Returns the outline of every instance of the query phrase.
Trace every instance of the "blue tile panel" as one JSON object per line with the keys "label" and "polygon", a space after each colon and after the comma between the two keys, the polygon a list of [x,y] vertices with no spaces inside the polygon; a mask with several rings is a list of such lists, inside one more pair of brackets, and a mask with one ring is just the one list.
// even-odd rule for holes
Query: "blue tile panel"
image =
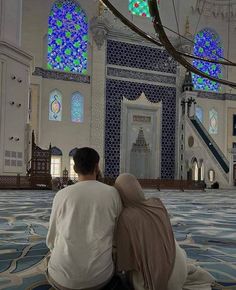
{"label": "blue tile panel", "polygon": [[121,101],[123,96],[130,100],[134,100],[140,96],[143,91],[149,101],[154,103],[162,101],[162,136],[161,147],[162,145],[161,154],[161,178],[174,178],[175,158],[175,131],[176,109],[176,89],[172,87],[161,86],[125,81],[107,79],[106,86],[106,119],[105,121],[106,125],[105,132],[105,176],[114,177],[119,176],[120,160],[120,141],[121,119]]}
{"label": "blue tile panel", "polygon": [[167,52],[166,50],[151,47],[140,45],[109,40],[108,39],[107,46],[107,64],[142,69],[161,72],[176,74],[176,67],[177,69],[176,62],[172,58]]}
{"label": "blue tile panel", "polygon": [[[175,158],[175,135],[176,113],[176,88],[173,87],[173,82],[168,79],[172,76],[160,73],[170,73],[174,78],[176,75],[176,63],[165,50],[141,45],[111,40],[107,40],[107,61],[108,73],[111,65],[117,65],[116,69],[125,69],[125,74],[122,74],[122,78],[128,80],[119,80],[111,79],[108,75],[106,83],[106,109],[105,132],[105,175],[111,177],[115,177],[119,175],[120,163],[120,141],[121,119],[121,100],[123,96],[130,100],[134,100],[140,96],[143,91],[149,101],[154,103],[162,101],[162,114],[161,167],[161,178],[174,178]],[[159,84],[154,85],[146,83],[140,79],[140,83],[134,82],[133,71],[128,72],[128,68],[134,68],[146,70],[153,72],[159,72],[159,78],[162,77],[162,82],[165,83],[165,87]],[[153,83],[161,80],[157,79],[152,79]]]}

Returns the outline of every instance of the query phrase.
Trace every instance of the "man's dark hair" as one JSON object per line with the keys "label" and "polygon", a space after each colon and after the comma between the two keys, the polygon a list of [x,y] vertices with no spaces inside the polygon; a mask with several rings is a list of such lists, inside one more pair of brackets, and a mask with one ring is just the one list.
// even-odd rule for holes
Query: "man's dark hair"
{"label": "man's dark hair", "polygon": [[93,149],[88,147],[84,147],[82,148],[78,148],[73,156],[73,158],[75,165],[75,171],[80,174],[84,175],[93,174],[96,166],[99,162],[100,157],[96,150]]}

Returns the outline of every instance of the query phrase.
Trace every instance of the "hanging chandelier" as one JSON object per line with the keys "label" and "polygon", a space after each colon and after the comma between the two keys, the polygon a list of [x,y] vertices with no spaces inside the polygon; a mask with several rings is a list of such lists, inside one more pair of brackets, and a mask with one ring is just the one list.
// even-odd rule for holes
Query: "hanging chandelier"
{"label": "hanging chandelier", "polygon": [[212,58],[208,58],[196,56],[191,53],[184,52],[180,49],[176,48],[171,42],[166,33],[165,29],[173,33],[177,34],[180,38],[185,40],[194,45],[194,41],[169,28],[162,24],[162,22],[159,11],[158,7],[157,0],[148,0],[149,8],[152,19],[154,29],[158,38],[152,36],[141,29],[128,19],[119,11],[118,11],[110,1],[111,0],[100,0],[118,19],[136,33],[147,40],[159,47],[164,47],[167,51],[177,62],[183,66],[189,71],[193,73],[202,77],[221,84],[236,88],[236,82],[234,82],[224,79],[217,78],[206,73],[200,70],[193,65],[192,62],[193,59],[211,63],[216,64],[222,64],[220,65],[235,67],[236,63],[229,60],[220,56],[220,60],[216,60]]}

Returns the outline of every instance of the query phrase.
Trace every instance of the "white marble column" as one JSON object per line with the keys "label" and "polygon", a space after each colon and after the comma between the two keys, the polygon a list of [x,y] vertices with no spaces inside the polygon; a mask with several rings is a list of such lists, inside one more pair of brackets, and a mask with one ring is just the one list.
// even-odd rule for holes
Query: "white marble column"
{"label": "white marble column", "polygon": [[27,124],[28,102],[29,86],[31,71],[32,56],[20,48],[21,42],[21,32],[22,0],[0,0],[0,175],[5,175],[26,174],[26,166],[28,159],[28,154],[27,150],[28,146],[27,131]]}
{"label": "white marble column", "polygon": [[0,0],[0,41],[6,42],[17,47],[21,47],[21,34],[22,12],[22,0]]}

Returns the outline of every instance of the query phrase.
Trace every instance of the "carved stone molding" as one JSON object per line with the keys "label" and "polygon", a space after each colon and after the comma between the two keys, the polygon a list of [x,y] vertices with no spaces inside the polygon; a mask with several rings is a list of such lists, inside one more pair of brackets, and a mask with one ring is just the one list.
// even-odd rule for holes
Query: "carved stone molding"
{"label": "carved stone molding", "polygon": [[90,83],[90,76],[86,75],[79,74],[66,72],[53,70],[49,70],[38,67],[35,67],[35,71],[33,73],[34,76],[39,76],[43,78],[50,79],[61,80],[66,81],[70,81],[82,83]]}
{"label": "carved stone molding", "polygon": [[193,10],[199,13],[203,13],[204,16],[208,16],[221,17],[226,19],[231,18],[236,18],[236,2],[235,0],[231,0],[230,2],[227,0],[197,0],[196,4],[193,6]]}
{"label": "carved stone molding", "polygon": [[99,50],[103,47],[104,44],[108,33],[108,22],[103,16],[99,16],[93,18],[90,23],[90,29],[93,35],[93,38]]}

